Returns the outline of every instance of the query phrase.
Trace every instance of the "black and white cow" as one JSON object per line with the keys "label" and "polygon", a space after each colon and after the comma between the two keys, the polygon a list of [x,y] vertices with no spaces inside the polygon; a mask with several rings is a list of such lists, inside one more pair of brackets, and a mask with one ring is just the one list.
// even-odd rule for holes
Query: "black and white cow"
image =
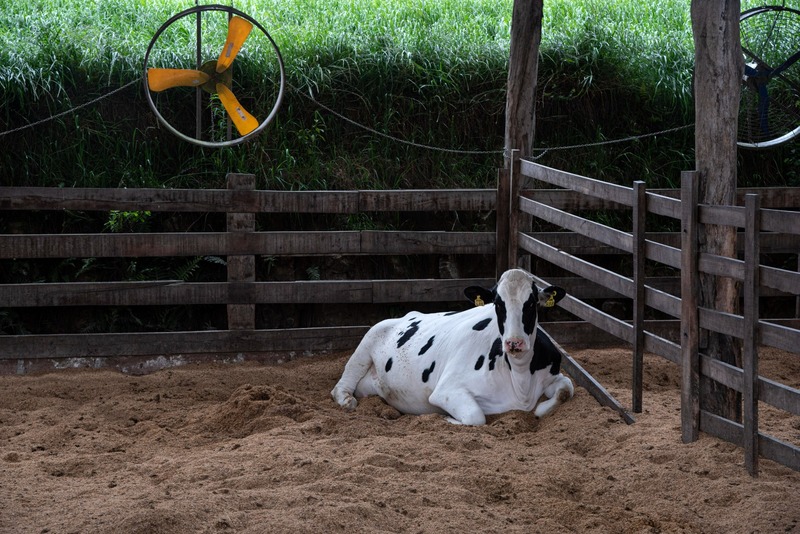
{"label": "black and white cow", "polygon": [[[356,397],[378,395],[399,411],[406,414],[444,413],[450,422],[469,425],[480,425],[486,422],[486,415],[515,410],[534,411],[536,418],[548,415],[560,404],[572,397],[574,390],[571,380],[560,373],[561,353],[538,328],[538,306],[551,307],[565,295],[564,289],[552,286],[540,291],[534,284],[532,276],[524,270],[514,269],[504,273],[492,290],[474,286],[467,288],[464,293],[477,306],[466,311],[428,314],[412,312],[401,318],[384,320],[370,329],[346,364],[342,377],[331,392],[333,399],[349,412],[357,406]],[[542,394],[549,399],[536,406]]]}

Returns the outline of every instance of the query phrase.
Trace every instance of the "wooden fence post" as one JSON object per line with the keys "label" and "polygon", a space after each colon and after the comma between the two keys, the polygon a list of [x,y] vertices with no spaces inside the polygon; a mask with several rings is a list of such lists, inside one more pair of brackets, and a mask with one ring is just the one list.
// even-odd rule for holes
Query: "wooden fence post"
{"label": "wooden fence post", "polygon": [[519,236],[521,213],[519,207],[519,198],[523,180],[519,173],[520,169],[519,154],[519,150],[513,148],[512,152],[511,163],[509,167],[510,199],[509,200],[509,229],[508,252],[508,268],[515,268],[518,266],[519,254]]}
{"label": "wooden fence post", "polygon": [[[255,256],[240,256],[227,256],[227,279],[229,283],[240,282],[255,282]],[[228,330],[236,330],[255,329],[255,304],[227,304]],[[234,233],[254,232],[255,228],[255,213],[227,213],[227,232]],[[251,174],[232,174],[227,174],[227,187],[231,190],[255,190],[255,176]]]}
{"label": "wooden fence post", "polygon": [[684,171],[681,176],[681,323],[681,353],[682,363],[681,414],[682,439],[685,444],[695,441],[699,438],[700,416],[700,379],[698,297],[699,280],[698,265],[698,217],[699,179],[697,171]]}
{"label": "wooden fence post", "polygon": [[745,231],[744,260],[745,266],[743,290],[744,322],[743,357],[742,361],[744,378],[743,385],[743,444],[745,456],[745,466],[751,476],[756,476],[758,472],[759,445],[758,440],[758,399],[759,395],[758,380],[759,309],[760,261],[760,245],[759,241],[760,225],[760,197],[756,194],[746,194],[745,199]]}
{"label": "wooden fence post", "polygon": [[647,208],[646,203],[646,190],[644,181],[636,181],[633,185],[633,227],[632,231],[633,241],[633,279],[634,285],[633,308],[633,326],[634,330],[632,380],[632,412],[637,413],[642,413],[643,367],[644,337],[644,320],[645,298],[644,286],[645,282],[645,232]]}
{"label": "wooden fence post", "polygon": [[510,226],[509,215],[511,208],[511,193],[510,174],[508,169],[500,168],[498,171],[498,178],[496,208],[496,278],[499,278],[509,267],[509,249],[510,245],[509,236]]}

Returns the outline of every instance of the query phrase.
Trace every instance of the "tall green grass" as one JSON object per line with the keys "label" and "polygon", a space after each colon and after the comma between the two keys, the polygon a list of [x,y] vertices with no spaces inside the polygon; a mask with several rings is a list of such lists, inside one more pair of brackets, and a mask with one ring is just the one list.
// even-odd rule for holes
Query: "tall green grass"
{"label": "tall green grass", "polygon": [[[491,186],[502,163],[504,104],[512,0],[241,0],[234,5],[263,23],[279,46],[286,64],[289,90],[277,120],[254,142],[224,150],[199,149],[177,140],[155,123],[138,84],[79,112],[0,139],[7,149],[0,154],[3,184],[85,186],[222,186],[226,171],[255,172],[261,187],[297,189],[367,187]],[[691,87],[693,48],[689,16],[690,0],[668,0],[651,5],[634,0],[545,0],[536,146],[550,149],[643,134],[693,122]],[[65,3],[53,0],[0,0],[0,132],[23,126],[87,102],[141,77],[144,55],[153,34],[170,16],[194,5],[194,1],[116,0]],[[644,178],[654,185],[668,185],[693,162],[692,131],[687,131],[606,147],[548,151],[540,162],[618,182]],[[277,68],[257,41],[237,62],[237,82],[255,113],[271,107]],[[163,44],[153,59],[166,65],[187,55],[185,43],[176,38],[174,45]],[[399,142],[359,128],[318,106],[312,99],[363,125],[408,143]],[[175,109],[191,113],[191,102],[174,102]],[[419,145],[467,151],[471,154],[436,151]],[[797,157],[781,153],[776,169]]]}

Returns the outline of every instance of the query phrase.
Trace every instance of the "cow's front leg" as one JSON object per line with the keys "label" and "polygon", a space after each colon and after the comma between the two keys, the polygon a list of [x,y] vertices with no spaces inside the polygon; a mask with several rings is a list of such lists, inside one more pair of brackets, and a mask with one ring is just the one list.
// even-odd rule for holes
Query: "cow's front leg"
{"label": "cow's front leg", "polygon": [[573,397],[574,391],[574,387],[571,380],[567,377],[559,373],[554,379],[552,383],[545,389],[544,394],[548,397],[547,401],[539,403],[534,410],[534,414],[538,419],[546,416],[553,412],[558,406]]}
{"label": "cow's front leg", "polygon": [[486,423],[486,419],[485,415],[472,394],[464,388],[450,388],[440,385],[433,392],[429,398],[429,402],[433,405],[439,407],[450,415],[447,419],[450,423],[468,425],[482,425]]}
{"label": "cow's front leg", "polygon": [[355,409],[358,402],[354,395],[356,388],[369,371],[373,364],[371,355],[362,342],[346,364],[344,371],[340,379],[331,392],[331,395],[336,402],[347,411],[351,411]]}

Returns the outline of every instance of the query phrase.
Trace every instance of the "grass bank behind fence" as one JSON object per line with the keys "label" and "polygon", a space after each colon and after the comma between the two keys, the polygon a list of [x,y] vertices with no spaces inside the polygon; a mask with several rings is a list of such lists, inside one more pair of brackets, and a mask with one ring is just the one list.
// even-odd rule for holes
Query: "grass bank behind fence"
{"label": "grass bank behind fence", "polygon": [[[260,20],[277,42],[286,63],[289,91],[276,121],[253,143],[221,151],[191,147],[160,128],[145,102],[141,85],[135,84],[77,112],[0,139],[7,149],[0,156],[3,184],[85,186],[220,186],[227,171],[253,172],[260,177],[259,187],[298,189],[491,186],[501,163],[511,0],[421,1],[247,1],[233,6]],[[669,0],[653,6],[630,0],[546,0],[539,86],[537,146],[549,149],[644,134],[693,122],[691,83],[693,53],[688,0]],[[2,1],[0,8],[0,131],[21,127],[101,97],[141,77],[145,51],[153,34],[169,17],[195,3],[170,1],[129,2],[120,0],[64,3],[50,0]],[[643,179],[656,186],[673,185],[680,171],[693,166],[692,129],[675,133],[607,147],[549,151],[540,161],[564,169],[621,182]],[[276,74],[274,64],[262,60],[257,48],[237,62],[237,76],[256,109],[270,106]],[[786,169],[800,158],[793,147],[760,155],[755,169],[779,183],[792,179]],[[383,137],[330,113],[326,108],[379,132],[411,144]],[[434,150],[419,145],[463,151],[458,153]],[[186,53],[177,42],[174,54]]]}

